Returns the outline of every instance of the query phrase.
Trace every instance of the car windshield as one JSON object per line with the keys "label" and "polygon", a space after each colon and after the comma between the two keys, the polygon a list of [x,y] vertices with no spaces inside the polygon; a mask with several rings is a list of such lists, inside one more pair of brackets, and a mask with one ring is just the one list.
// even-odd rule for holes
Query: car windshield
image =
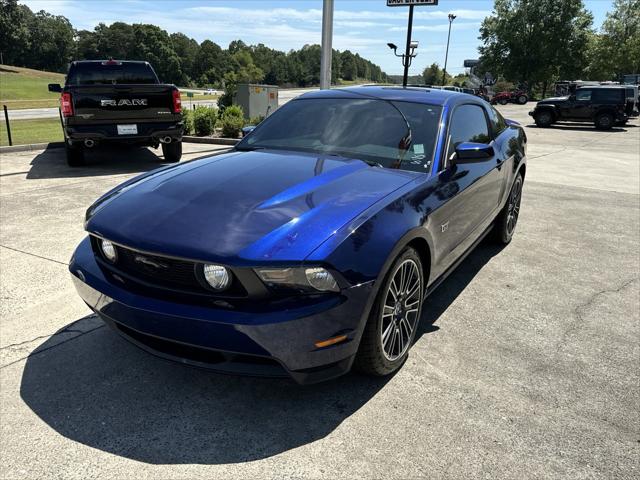
{"label": "car windshield", "polygon": [[237,145],[236,150],[275,149],[302,151],[360,159],[374,165],[390,168],[416,171],[423,173],[429,171],[433,158],[442,107],[425,104],[365,98],[360,99],[346,98],[311,98],[291,101],[272,114],[251,133]]}

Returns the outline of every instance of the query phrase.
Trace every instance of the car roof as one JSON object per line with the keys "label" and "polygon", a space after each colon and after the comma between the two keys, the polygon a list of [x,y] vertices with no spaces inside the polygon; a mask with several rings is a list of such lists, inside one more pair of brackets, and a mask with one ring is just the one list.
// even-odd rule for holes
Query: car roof
{"label": "car roof", "polygon": [[485,104],[484,100],[466,93],[446,90],[442,90],[425,87],[379,86],[360,86],[356,87],[337,88],[325,90],[320,90],[306,93],[297,98],[299,99],[322,98],[357,98],[368,97],[382,100],[403,101],[443,106],[448,105],[454,105],[458,103],[468,103]]}
{"label": "car roof", "polygon": [[607,89],[624,88],[627,86],[625,85],[621,85],[618,84],[614,85],[586,85],[576,88],[576,90],[589,89],[587,90],[600,89]]}

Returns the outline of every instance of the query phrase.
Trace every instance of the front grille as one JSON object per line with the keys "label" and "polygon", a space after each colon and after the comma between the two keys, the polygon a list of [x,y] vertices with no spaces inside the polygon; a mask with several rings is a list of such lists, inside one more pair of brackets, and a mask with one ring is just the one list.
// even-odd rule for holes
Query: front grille
{"label": "front grille", "polygon": [[160,283],[170,287],[184,288],[202,290],[203,287],[198,280],[196,274],[196,263],[141,253],[118,246],[115,247],[118,255],[116,263],[118,268],[129,275],[140,278],[153,283]]}
{"label": "front grille", "polygon": [[203,264],[191,261],[176,259],[168,257],[140,252],[120,245],[115,245],[117,256],[115,263],[107,261],[101,251],[98,238],[91,236],[91,241],[94,253],[99,260],[101,266],[112,274],[123,276],[146,287],[159,288],[163,290],[170,290],[181,293],[204,295],[216,297],[232,297],[237,298],[244,297],[248,294],[231,271],[232,281],[230,287],[222,292],[217,292],[207,286],[202,273]]}

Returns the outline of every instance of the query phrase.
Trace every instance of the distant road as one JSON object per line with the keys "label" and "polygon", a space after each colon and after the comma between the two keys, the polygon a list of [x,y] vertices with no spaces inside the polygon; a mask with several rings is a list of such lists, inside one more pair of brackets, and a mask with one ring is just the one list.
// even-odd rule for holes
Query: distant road
{"label": "distant road", "polygon": [[30,119],[47,118],[58,117],[58,108],[36,108],[32,109],[8,110],[10,120]]}
{"label": "distant road", "polygon": [[[9,116],[10,120],[30,119],[49,118],[58,117],[58,108],[37,108],[33,109],[9,110]],[[302,94],[308,92],[319,89],[317,88],[301,88],[299,89],[283,89],[279,90],[279,106]],[[189,100],[186,96],[183,96],[182,101],[185,106],[192,104],[199,105],[216,106],[216,100],[198,100],[191,102]]]}

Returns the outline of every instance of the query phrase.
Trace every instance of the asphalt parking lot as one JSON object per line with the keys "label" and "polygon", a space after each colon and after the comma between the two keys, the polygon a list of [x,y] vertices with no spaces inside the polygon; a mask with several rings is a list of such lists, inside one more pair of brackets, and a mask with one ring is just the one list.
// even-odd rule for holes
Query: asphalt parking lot
{"label": "asphalt parking lot", "polygon": [[[66,168],[63,149],[5,154],[0,157],[0,449],[2,478],[303,478],[639,478],[640,468],[640,127],[637,118],[625,127],[602,133],[584,125],[564,125],[542,130],[530,124],[530,105],[500,107],[504,114],[527,125],[529,160],[520,220],[514,241],[503,250],[484,242],[427,301],[417,341],[404,367],[392,378],[372,379],[354,373],[325,384],[301,388],[289,381],[221,376],[168,363],[136,349],[103,326],[75,294],[66,265],[74,248],[84,235],[82,225],[85,208],[105,190],[162,162],[151,150],[116,150],[94,155],[90,165],[79,169]],[[185,159],[206,156],[222,146],[185,144]]]}

